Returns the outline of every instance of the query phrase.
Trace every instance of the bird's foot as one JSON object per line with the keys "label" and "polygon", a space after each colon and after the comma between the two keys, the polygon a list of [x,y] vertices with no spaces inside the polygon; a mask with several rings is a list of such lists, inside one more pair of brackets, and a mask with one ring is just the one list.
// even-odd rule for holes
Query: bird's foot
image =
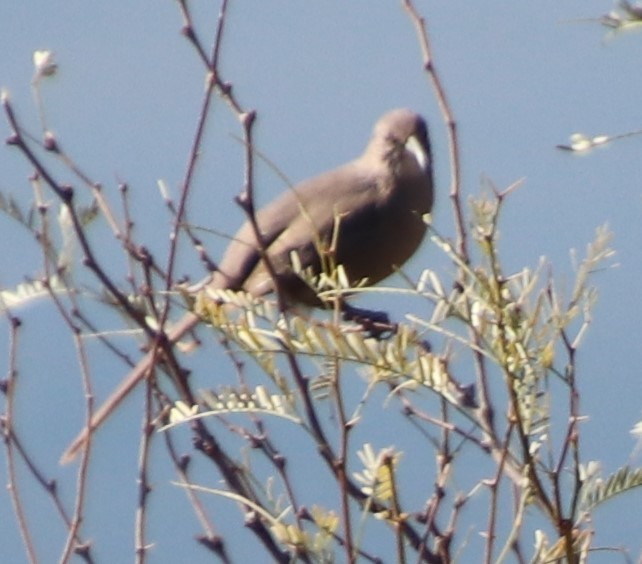
{"label": "bird's foot", "polygon": [[369,310],[355,307],[347,304],[343,304],[342,315],[344,320],[348,321],[352,321],[360,325],[367,335],[376,339],[384,339],[389,337],[397,331],[397,324],[391,322],[388,314],[383,311]]}

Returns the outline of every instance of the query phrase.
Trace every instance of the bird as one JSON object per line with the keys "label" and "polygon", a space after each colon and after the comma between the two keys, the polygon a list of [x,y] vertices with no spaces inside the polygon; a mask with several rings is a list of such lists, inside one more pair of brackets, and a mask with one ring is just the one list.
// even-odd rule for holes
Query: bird
{"label": "bird", "polygon": [[[341,266],[350,285],[374,285],[398,270],[419,248],[427,229],[426,215],[431,212],[434,200],[432,156],[427,123],[419,114],[401,107],[387,112],[377,121],[365,150],[359,157],[339,167],[302,182],[287,190],[255,214],[256,225],[247,220],[231,240],[216,270],[198,287],[214,300],[218,290],[244,291],[257,298],[277,291],[286,307],[303,306],[319,308],[326,306],[314,290],[301,276],[301,269],[294,267],[292,257],[296,253],[298,266],[318,276],[327,265],[326,250],[331,249],[333,264]],[[72,443],[60,459],[63,464],[71,461],[84,446],[90,433],[102,423],[138,383],[147,377],[157,356],[157,351],[151,350],[144,356],[107,400],[93,415],[89,424]],[[167,332],[166,342],[173,345],[200,322],[197,313],[189,312]]]}

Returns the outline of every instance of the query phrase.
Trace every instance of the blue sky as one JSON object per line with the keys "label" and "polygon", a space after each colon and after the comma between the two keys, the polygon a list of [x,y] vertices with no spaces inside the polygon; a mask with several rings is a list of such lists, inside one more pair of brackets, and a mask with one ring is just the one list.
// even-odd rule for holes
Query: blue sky
{"label": "blue sky", "polygon": [[[501,246],[506,272],[536,266],[541,256],[547,256],[561,285],[572,283],[571,248],[582,256],[597,227],[607,223],[613,232],[618,266],[596,275],[600,293],[592,325],[579,358],[583,411],[591,417],[584,427],[585,458],[602,460],[608,472],[626,463],[635,444],[628,432],[642,414],[641,354],[642,194],[639,167],[642,138],[630,138],[580,157],[554,149],[573,133],[616,134],[642,127],[640,58],[642,35],[631,33],[605,40],[605,31],[595,23],[572,21],[607,13],[613,4],[600,0],[524,3],[495,0],[487,3],[422,2],[419,6],[429,25],[436,64],[457,120],[461,143],[464,193],[478,194],[486,178],[501,189],[523,178],[523,186],[511,196],[503,217]],[[0,5],[0,82],[29,130],[39,131],[30,85],[34,49],[53,49],[61,71],[42,86],[49,125],[75,160],[117,201],[117,182],[128,182],[134,209],[144,209],[137,226],[140,237],[156,253],[166,248],[168,217],[155,185],[160,178],[175,192],[184,173],[202,96],[204,75],[193,50],[180,34],[181,18],[174,2],[108,2],[24,0]],[[223,50],[222,69],[242,104],[257,111],[256,146],[294,182],[349,160],[361,151],[377,117],[391,107],[408,106],[424,114],[430,122],[436,162],[437,198],[434,213],[436,227],[445,234],[454,233],[447,192],[449,178],[445,129],[421,65],[420,53],[412,27],[398,2],[332,1],[320,3],[279,0],[259,2],[232,0]],[[65,487],[73,488],[72,471],[51,465],[77,427],[82,404],[77,394],[71,414],[66,389],[78,393],[73,350],[52,307],[40,302],[18,312],[25,322],[21,369],[43,387],[42,404],[24,431],[42,439],[43,466],[56,469]],[[217,99],[197,173],[191,222],[232,233],[244,217],[231,200],[242,187],[242,150],[239,125],[222,102]],[[131,519],[138,420],[134,401],[125,406],[124,422],[105,432],[105,450],[96,454],[113,483],[109,503],[93,514],[92,532],[104,560],[131,556],[130,527],[118,528],[119,519]],[[26,275],[39,275],[40,258],[35,243],[0,216],[0,285],[11,288]],[[640,551],[640,493],[614,502],[595,518],[606,530],[605,542],[630,547],[635,558]],[[29,169],[14,149],[0,149],[0,191],[26,204],[30,199]],[[284,184],[265,165],[258,165],[257,200],[265,202],[284,189]],[[425,267],[448,269],[447,261],[426,244],[407,268],[415,276]],[[198,32],[209,34],[214,27],[217,2],[202,2],[194,9]],[[15,531],[0,530],[0,557],[18,562],[21,548]],[[111,440],[121,440],[132,433],[131,456],[123,446],[123,461],[106,460]],[[196,279],[203,274],[194,256],[182,256],[179,269]],[[157,517],[153,527],[158,539],[176,529],[170,518]],[[211,235],[205,240],[213,256],[220,256],[225,240]],[[184,504],[182,495],[165,487],[161,504]],[[120,368],[115,364],[98,387],[107,394]],[[110,533],[123,544],[121,553],[109,553]],[[7,523],[8,498],[2,493],[0,521]],[[163,547],[152,561],[162,562],[176,547]],[[44,496],[30,491],[32,515]],[[47,548],[57,553],[59,539],[53,531]],[[198,527],[190,522],[182,533],[186,540]],[[120,494],[119,479],[130,488],[129,497]],[[169,471],[154,477],[164,483],[173,477]],[[2,328],[2,350],[7,350],[6,328]],[[191,547],[196,562],[203,549]]]}

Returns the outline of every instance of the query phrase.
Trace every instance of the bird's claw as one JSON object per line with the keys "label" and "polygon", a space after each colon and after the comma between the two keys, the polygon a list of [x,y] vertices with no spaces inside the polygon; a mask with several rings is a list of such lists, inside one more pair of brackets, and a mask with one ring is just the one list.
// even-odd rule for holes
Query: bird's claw
{"label": "bird's claw", "polygon": [[360,325],[367,334],[367,336],[377,339],[384,339],[389,337],[397,331],[397,324],[391,322],[388,314],[384,311],[368,310],[354,307],[348,305],[344,305],[343,312],[343,318],[347,321],[352,321]]}

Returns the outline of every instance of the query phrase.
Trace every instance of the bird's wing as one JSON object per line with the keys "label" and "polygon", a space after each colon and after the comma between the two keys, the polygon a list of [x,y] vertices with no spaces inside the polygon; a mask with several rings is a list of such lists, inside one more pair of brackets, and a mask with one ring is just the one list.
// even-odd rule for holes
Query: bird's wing
{"label": "bird's wing", "polygon": [[[358,174],[359,167],[352,162],[339,168],[303,182],[284,193],[257,213],[256,217],[263,244],[278,267],[289,263],[291,251],[297,252],[303,266],[318,268],[317,245],[319,241],[329,242],[338,216],[348,209],[360,208],[360,200],[366,199],[370,181],[368,176]],[[237,233],[228,247],[218,268],[224,277],[216,286],[240,289],[250,277],[264,271],[260,258],[259,246],[250,222],[246,222]],[[348,192],[340,179],[347,177],[363,179],[353,184]]]}
{"label": "bird's wing", "polygon": [[[377,213],[376,185],[369,174],[353,162],[340,168],[300,184],[287,194],[288,202],[288,221],[278,222],[278,230],[271,222],[274,217],[273,212],[281,210],[276,206],[266,208],[259,219],[259,223],[266,221],[270,228],[263,230],[270,235],[265,241],[272,264],[278,273],[290,272],[292,253],[296,253],[302,268],[311,268],[317,275],[322,269],[319,253],[320,249],[327,250],[338,230],[339,240],[345,231],[350,231],[351,235],[360,240],[367,235],[369,219]],[[256,294],[262,294],[273,290],[272,281],[264,265],[257,257],[253,268],[247,273],[246,290]],[[345,178],[351,178],[350,186],[345,186]]]}
{"label": "bird's wing", "polygon": [[[233,289],[240,289],[260,261],[259,245],[256,239],[254,229],[250,222],[246,221],[235,235],[228,246],[219,265],[219,277],[215,276],[215,286]],[[267,249],[283,233],[298,214],[299,210],[296,199],[292,197],[291,191],[287,191],[256,214],[256,218],[261,234],[262,241]]]}

